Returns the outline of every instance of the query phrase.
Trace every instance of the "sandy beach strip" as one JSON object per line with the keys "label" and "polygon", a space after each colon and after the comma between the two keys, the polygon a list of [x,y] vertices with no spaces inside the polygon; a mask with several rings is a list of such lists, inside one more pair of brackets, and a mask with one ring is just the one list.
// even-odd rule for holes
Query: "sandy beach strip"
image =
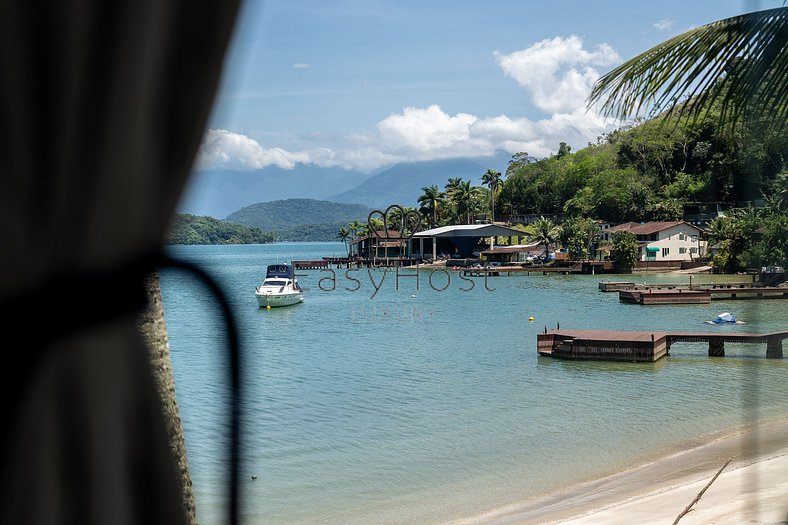
{"label": "sandy beach strip", "polygon": [[788,523],[788,419],[736,432],[708,443],[608,477],[585,483],[562,492],[521,505],[513,506],[469,520],[465,523],[485,523],[498,525],[555,524],[573,525],[632,524],[671,524],[702,490],[730,457],[731,462],[692,508],[680,521],[680,525],[701,524],[731,525],[736,524],[771,524]]}

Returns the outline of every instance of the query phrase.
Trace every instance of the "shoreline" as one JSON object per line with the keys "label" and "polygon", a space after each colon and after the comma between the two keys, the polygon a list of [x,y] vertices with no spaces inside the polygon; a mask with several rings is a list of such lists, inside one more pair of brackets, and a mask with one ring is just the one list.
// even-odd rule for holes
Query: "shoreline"
{"label": "shoreline", "polygon": [[522,504],[508,506],[458,523],[470,524],[483,523],[495,525],[563,524],[568,525],[599,525],[611,523],[671,523],[686,508],[729,458],[734,458],[688,514],[680,520],[681,525],[711,523],[729,525],[744,523],[785,523],[788,516],[788,418],[747,428],[736,429],[705,444],[658,458],[653,461],[616,474],[580,484]]}

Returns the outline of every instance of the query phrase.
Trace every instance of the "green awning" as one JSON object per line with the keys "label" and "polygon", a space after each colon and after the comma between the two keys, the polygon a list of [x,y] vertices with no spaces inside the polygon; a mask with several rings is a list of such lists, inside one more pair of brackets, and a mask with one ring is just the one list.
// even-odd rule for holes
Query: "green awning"
{"label": "green awning", "polygon": [[659,252],[659,248],[653,247],[646,247],[646,251],[649,252],[655,252],[653,253]]}

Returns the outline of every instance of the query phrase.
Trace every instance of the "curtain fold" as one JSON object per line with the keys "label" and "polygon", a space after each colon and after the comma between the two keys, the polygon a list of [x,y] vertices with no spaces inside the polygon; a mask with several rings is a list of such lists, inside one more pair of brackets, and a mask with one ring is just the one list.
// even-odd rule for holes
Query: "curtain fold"
{"label": "curtain fold", "polygon": [[0,523],[182,523],[180,496],[145,349],[135,324],[149,256],[160,249],[201,139],[221,75],[222,63],[238,8],[238,1],[121,0],[108,2],[96,0],[14,2],[0,0],[0,182],[0,321],[7,364],[3,369]]}

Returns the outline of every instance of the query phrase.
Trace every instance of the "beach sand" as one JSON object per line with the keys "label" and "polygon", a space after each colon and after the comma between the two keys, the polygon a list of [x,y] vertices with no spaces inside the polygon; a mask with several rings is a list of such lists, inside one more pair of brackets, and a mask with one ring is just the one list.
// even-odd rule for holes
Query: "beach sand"
{"label": "beach sand", "polygon": [[634,524],[671,524],[702,490],[730,457],[731,462],[688,513],[679,521],[680,525],[701,524],[788,524],[788,421],[781,421],[738,432],[625,472],[583,484],[565,492],[483,516],[472,521],[500,525],[558,523],[568,525]]}

